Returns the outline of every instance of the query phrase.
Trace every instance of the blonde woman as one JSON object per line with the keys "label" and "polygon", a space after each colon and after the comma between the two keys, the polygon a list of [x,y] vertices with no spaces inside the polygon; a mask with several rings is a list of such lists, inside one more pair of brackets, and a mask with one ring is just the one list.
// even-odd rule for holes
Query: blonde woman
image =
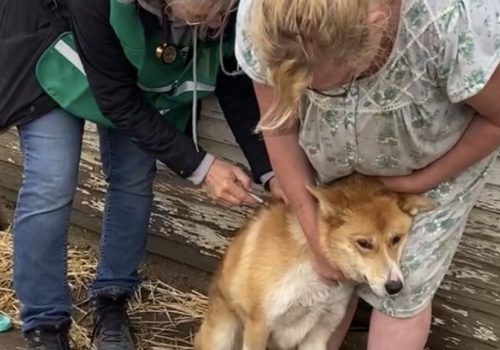
{"label": "blonde woman", "polygon": [[[500,142],[500,5],[499,1],[444,0],[241,0],[237,24],[236,55],[243,70],[253,79],[261,111],[260,128],[263,132],[273,168],[291,205],[298,216],[309,242],[316,271],[326,278],[342,278],[316,248],[315,204],[304,185],[317,181],[327,183],[354,171],[378,177],[390,188],[404,192],[427,193],[441,205],[437,210],[418,218],[402,261],[406,284],[398,295],[379,298],[366,288],[359,289],[359,296],[374,307],[368,343],[369,350],[421,350],[425,347],[431,321],[431,304],[433,297],[449,266],[462,234],[468,215],[484,184],[484,178],[494,158]],[[329,350],[338,349],[351,316],[351,311],[330,342]]]}
{"label": "blonde woman", "polygon": [[252,185],[252,178],[238,167],[217,159],[196,144],[196,122],[197,100],[215,91],[231,127],[250,164],[254,181],[264,184],[276,193],[277,187],[263,141],[251,131],[258,122],[259,110],[250,80],[229,68],[233,55],[234,31],[228,25],[236,9],[234,0],[37,0],[0,0],[0,131],[16,125],[19,132],[24,160],[24,175],[17,204],[14,222],[14,286],[22,305],[21,317],[28,350],[67,350],[71,310],[71,298],[66,275],[66,254],[67,232],[77,181],[84,119],[98,124],[103,168],[107,178],[108,187],[103,217],[98,273],[90,289],[90,295],[95,305],[94,345],[101,350],[134,350],[127,317],[127,300],[141,283],[137,270],[144,255],[152,202],[156,162],[160,161],[181,177],[203,186],[211,197],[227,205],[255,204],[248,192]]}

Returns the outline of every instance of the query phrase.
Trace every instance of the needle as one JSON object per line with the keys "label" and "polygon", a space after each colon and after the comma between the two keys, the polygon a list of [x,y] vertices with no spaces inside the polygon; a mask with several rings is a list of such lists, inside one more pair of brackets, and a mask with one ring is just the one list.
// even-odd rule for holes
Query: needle
{"label": "needle", "polygon": [[258,203],[263,205],[268,206],[268,204],[260,197],[251,192],[248,192],[251,197],[255,199]]}

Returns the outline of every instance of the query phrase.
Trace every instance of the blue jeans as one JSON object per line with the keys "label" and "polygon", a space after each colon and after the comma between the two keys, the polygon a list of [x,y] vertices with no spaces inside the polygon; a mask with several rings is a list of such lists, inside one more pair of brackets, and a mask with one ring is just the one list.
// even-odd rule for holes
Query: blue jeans
{"label": "blue jeans", "polygon": [[[67,240],[72,204],[77,184],[83,126],[83,121],[57,108],[44,116],[18,128],[24,160],[24,175],[14,218],[14,287],[22,306],[21,314],[24,332],[43,325],[56,326],[69,322],[71,307],[71,296],[67,281]],[[144,257],[147,233],[152,203],[152,185],[156,170],[155,160],[135,146],[127,137],[115,130],[99,130],[102,161],[108,184],[105,209],[103,215],[100,256],[97,276],[90,289],[90,296],[125,294],[131,294],[141,282],[137,272],[138,267]]]}

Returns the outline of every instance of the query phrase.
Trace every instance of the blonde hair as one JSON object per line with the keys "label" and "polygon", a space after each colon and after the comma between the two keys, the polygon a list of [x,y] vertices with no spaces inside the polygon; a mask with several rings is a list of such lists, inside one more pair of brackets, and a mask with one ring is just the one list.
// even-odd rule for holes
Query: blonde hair
{"label": "blonde hair", "polygon": [[275,100],[269,111],[262,117],[257,129],[258,131],[287,129],[296,122],[302,96],[304,91],[312,83],[314,66],[319,62],[327,59],[353,68],[378,51],[379,47],[374,47],[370,27],[367,21],[370,3],[375,0],[255,0],[251,14],[249,35],[256,48],[256,53],[263,66],[267,68],[267,77],[274,89]]}

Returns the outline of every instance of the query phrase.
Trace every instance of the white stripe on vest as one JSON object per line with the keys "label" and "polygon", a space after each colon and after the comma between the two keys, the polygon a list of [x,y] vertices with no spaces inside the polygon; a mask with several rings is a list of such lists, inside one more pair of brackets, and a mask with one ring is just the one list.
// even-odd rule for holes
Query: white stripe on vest
{"label": "white stripe on vest", "polygon": [[59,40],[55,45],[54,48],[64,57],[71,63],[85,76],[86,76],[86,74],[82,63],[76,51],[65,42],[63,40]]}
{"label": "white stripe on vest", "polygon": [[[82,62],[77,52],[69,45],[65,41],[61,39],[55,44],[54,48],[64,57],[80,71],[85,77],[86,75]],[[175,96],[188,92],[192,92],[196,90],[201,91],[209,92],[214,91],[215,87],[210,85],[199,82],[196,83],[192,81],[185,81],[176,88]],[[175,84],[170,84],[165,86],[157,87],[147,87],[141,84],[138,84],[139,88],[144,91],[151,92],[156,92],[160,93],[167,92],[171,91],[175,86]]]}
{"label": "white stripe on vest", "polygon": [[195,86],[197,91],[208,91],[206,92],[214,91],[214,86],[198,82],[196,84],[192,81],[184,81],[176,90],[175,96],[176,94],[176,96],[186,92],[193,91],[195,90]]}

